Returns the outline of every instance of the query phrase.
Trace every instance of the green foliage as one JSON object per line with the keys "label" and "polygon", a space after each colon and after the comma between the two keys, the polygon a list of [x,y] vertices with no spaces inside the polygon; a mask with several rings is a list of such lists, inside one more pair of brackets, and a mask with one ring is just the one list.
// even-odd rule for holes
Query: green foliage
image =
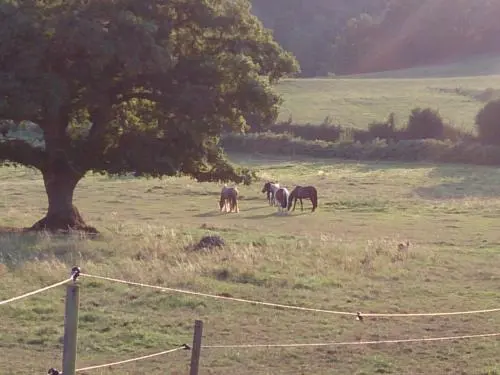
{"label": "green foliage", "polygon": [[483,143],[487,144],[491,144],[500,145],[500,100],[496,100],[490,102],[483,107],[478,113],[476,117],[476,124],[479,138]]}
{"label": "green foliage", "polygon": [[[417,132],[411,133],[406,129],[398,128],[396,124],[395,116],[392,112],[386,121],[380,122],[374,122],[369,125],[367,130],[328,124],[315,125],[311,124],[294,124],[290,121],[273,124],[268,128],[271,132],[279,134],[289,134],[294,137],[298,137],[307,140],[313,141],[317,140],[331,142],[347,140],[363,143],[371,142],[380,139],[390,141],[398,141],[412,139],[419,139],[426,138],[422,136]],[[422,121],[424,130],[431,134],[434,130],[433,126],[439,128],[442,124],[442,131],[437,133],[432,137],[426,137],[428,138],[445,139],[455,142],[464,141],[473,142],[477,140],[471,133],[467,133],[451,125],[436,121],[433,110],[415,110],[412,122],[412,126],[418,126],[420,121]],[[431,129],[425,130],[430,125]],[[431,112],[430,117],[427,111]],[[427,123],[430,119],[431,123]]]}
{"label": "green foliage", "polygon": [[367,134],[368,140],[373,140],[377,138],[382,139],[394,141],[399,139],[401,132],[396,129],[395,116],[392,112],[386,122],[376,122],[369,124]]}
{"label": "green foliage", "polygon": [[443,135],[444,128],[444,124],[442,119],[438,112],[430,108],[423,109],[419,108],[414,108],[409,117],[406,131],[408,139],[424,139],[428,138],[441,139]]}
{"label": "green foliage", "polygon": [[312,140],[335,141],[339,140],[343,129],[341,126],[321,124],[323,125],[306,124],[302,125],[286,122],[281,122],[269,126],[269,130],[273,132],[273,133],[282,134],[288,133],[296,137],[302,138],[306,140]]}
{"label": "green foliage", "polygon": [[325,75],[332,72],[336,74],[349,74],[398,69],[433,63],[439,63],[444,60],[461,59],[476,55],[500,52],[498,41],[500,10],[499,2],[488,0],[443,0],[424,3],[412,0],[308,0],[305,7],[302,1],[286,0],[252,0],[253,10],[274,33],[278,41],[298,58],[305,76],[314,76]]}
{"label": "green foliage", "polygon": [[347,21],[363,12],[372,12],[377,13],[383,11],[385,0],[307,0],[307,7],[303,1],[291,0],[251,0],[253,13],[257,15],[263,22],[265,26],[272,29],[277,41],[285,48],[293,53],[300,62],[302,76],[310,77],[326,75],[334,70],[334,42],[337,35],[342,32]]}
{"label": "green foliage", "polygon": [[4,2],[0,6],[0,119],[18,124],[25,120],[37,124],[43,132],[45,148],[26,153],[32,147],[27,141],[15,147],[7,138],[0,136],[0,161],[10,161],[38,168],[44,172],[54,169],[53,160],[56,153],[65,157],[59,161],[80,177],[87,171],[116,174],[132,172],[153,176],[186,174],[202,180],[248,180],[231,167],[216,145],[224,123],[234,131],[244,131],[247,117],[266,124],[276,119],[280,98],[270,87],[279,79],[298,70],[295,60],[279,46],[251,13],[247,2],[216,0],[197,1],[181,0],[166,3],[160,0],[99,2],[76,1],[72,2],[19,0],[15,2]]}
{"label": "green foliage", "polygon": [[340,141],[336,142],[310,141],[293,137],[288,134],[273,134],[269,132],[246,135],[232,134],[225,135],[223,139],[223,146],[227,151],[257,153],[279,155],[301,155],[322,158],[339,158],[357,160],[423,161],[427,161],[447,163],[458,163],[482,165],[500,165],[500,147],[483,145],[479,143],[443,141],[431,139],[403,140],[396,142],[376,139],[370,142],[364,143],[357,141]]}

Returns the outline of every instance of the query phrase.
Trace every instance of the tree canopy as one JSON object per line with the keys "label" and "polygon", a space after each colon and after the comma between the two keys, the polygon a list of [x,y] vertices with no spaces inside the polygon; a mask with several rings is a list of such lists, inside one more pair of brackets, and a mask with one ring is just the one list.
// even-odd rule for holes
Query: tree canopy
{"label": "tree canopy", "polygon": [[[74,190],[79,180],[89,171],[113,174],[132,173],[154,177],[185,174],[202,181],[230,181],[249,183],[251,171],[235,169],[226,159],[218,144],[218,137],[225,128],[244,132],[247,118],[266,124],[276,119],[280,98],[272,89],[272,83],[299,70],[295,59],[275,42],[271,34],[251,12],[247,0],[112,0],[10,0],[0,4],[0,118],[4,131],[0,132],[0,160],[37,168],[42,172],[49,202],[48,215],[33,228],[85,228],[83,220],[72,203]],[[40,143],[17,136],[26,123],[40,134]]]}

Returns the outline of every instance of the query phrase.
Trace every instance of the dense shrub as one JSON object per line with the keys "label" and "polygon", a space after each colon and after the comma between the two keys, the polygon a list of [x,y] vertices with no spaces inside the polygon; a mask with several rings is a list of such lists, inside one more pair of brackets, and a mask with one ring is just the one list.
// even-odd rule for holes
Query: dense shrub
{"label": "dense shrub", "polygon": [[468,132],[449,124],[444,123],[443,131],[442,140],[449,140],[453,142],[458,142],[462,141],[467,142],[474,142],[478,140],[472,132]]}
{"label": "dense shrub", "polygon": [[355,139],[361,142],[370,142],[376,139],[384,139],[388,141],[395,141],[403,139],[403,131],[396,128],[396,124],[395,117],[394,113],[391,113],[386,121],[382,122],[374,122],[369,124],[367,132],[358,132],[358,137]]}
{"label": "dense shrub", "polygon": [[300,137],[307,140],[315,140],[336,141],[340,139],[340,136],[343,130],[342,127],[324,123],[320,125],[307,124],[301,125],[296,125],[289,122],[275,123],[269,127],[269,130],[275,133],[282,134],[289,133],[297,137]]}
{"label": "dense shrub", "polygon": [[[286,134],[312,141],[319,140],[330,142],[343,141],[358,141],[362,143],[371,142],[377,139],[384,139],[388,141],[396,141],[414,139],[436,138],[441,140],[448,139],[455,142],[460,141],[474,141],[475,137],[470,133],[465,132],[460,129],[448,124],[444,124],[437,112],[430,109],[424,109],[416,108],[412,112],[409,118],[408,128],[403,129],[397,128],[395,121],[395,117],[392,112],[386,121],[382,122],[374,122],[368,125],[368,129],[361,129],[336,125],[326,119],[320,125],[308,124],[294,124],[291,120],[270,125],[268,128],[270,132],[278,134]],[[261,132],[257,128],[253,128],[250,132],[255,133]]]}
{"label": "dense shrub", "polygon": [[430,108],[423,109],[419,108],[414,108],[409,117],[406,132],[407,139],[425,139],[430,138],[439,139],[443,139],[444,125],[443,120],[438,112]]}
{"label": "dense shrub", "polygon": [[456,163],[464,163],[482,165],[500,165],[500,146],[482,145],[477,142],[460,142],[442,141],[431,139],[391,141],[377,140],[363,144],[357,141],[343,142],[310,141],[283,134],[278,135],[270,132],[266,133],[256,133],[247,135],[237,134],[226,134],[222,140],[222,146],[227,151],[288,155],[299,155],[323,158],[338,158],[358,160],[426,161]]}
{"label": "dense shrub", "polygon": [[496,100],[488,103],[480,110],[476,116],[476,123],[478,134],[480,141],[486,144],[491,144],[500,145],[500,100]]}

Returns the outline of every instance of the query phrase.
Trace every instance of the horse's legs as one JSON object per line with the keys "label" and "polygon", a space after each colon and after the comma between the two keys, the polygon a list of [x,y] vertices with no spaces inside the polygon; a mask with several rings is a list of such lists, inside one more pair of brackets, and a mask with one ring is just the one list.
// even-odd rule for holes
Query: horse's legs
{"label": "horse's legs", "polygon": [[295,198],[294,196],[294,203],[292,211],[295,211],[297,200],[296,196]]}
{"label": "horse's legs", "polygon": [[303,203],[302,198],[299,198],[301,207],[301,211],[303,211]]}

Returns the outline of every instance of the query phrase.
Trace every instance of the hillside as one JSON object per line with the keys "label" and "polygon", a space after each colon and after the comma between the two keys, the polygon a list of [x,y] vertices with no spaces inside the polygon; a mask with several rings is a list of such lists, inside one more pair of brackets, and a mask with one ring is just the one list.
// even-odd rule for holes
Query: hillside
{"label": "hillside", "polygon": [[252,0],[253,12],[261,19],[265,26],[273,30],[276,40],[295,55],[301,64],[303,76],[308,77],[325,75],[329,73],[342,74],[354,74],[406,68],[449,61],[458,61],[474,56],[490,53],[500,53],[500,43],[497,36],[500,35],[500,2],[487,0],[427,0],[420,2],[409,0],[308,0],[306,7],[304,1],[292,0],[276,0],[271,2],[262,0]]}
{"label": "hillside", "polygon": [[411,78],[415,79],[424,78],[445,78],[476,77],[494,75],[500,75],[500,55],[486,55],[482,56],[476,56],[445,64],[432,64],[403,69],[392,70],[369,73],[362,73],[343,77],[345,78]]}
{"label": "hillside", "polygon": [[[283,95],[284,101],[279,117],[279,121],[286,121],[291,117],[294,123],[306,123],[321,124],[327,116],[330,122],[339,125],[366,128],[370,122],[384,120],[393,111],[399,124],[404,123],[413,108],[417,107],[438,109],[445,121],[465,130],[474,129],[475,116],[488,100],[495,99],[500,91],[500,75],[496,76],[481,75],[466,77],[466,73],[495,72],[500,74],[500,65],[494,66],[500,59],[488,59],[490,65],[484,60],[476,65],[454,64],[433,68],[420,68],[343,78],[288,79],[277,85],[278,91]],[[481,65],[483,70],[477,69]]]}

